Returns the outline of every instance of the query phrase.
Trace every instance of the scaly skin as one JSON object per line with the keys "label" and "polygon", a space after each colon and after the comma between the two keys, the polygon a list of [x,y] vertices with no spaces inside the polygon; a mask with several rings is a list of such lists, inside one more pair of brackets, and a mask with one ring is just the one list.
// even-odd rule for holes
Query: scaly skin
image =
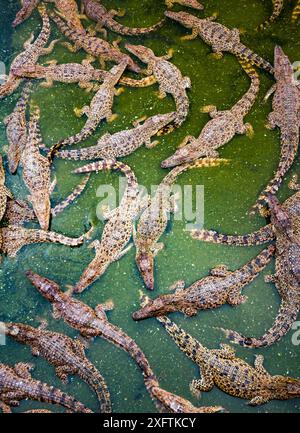
{"label": "scaly skin", "polygon": [[47,80],[39,84],[43,87],[50,88],[53,84],[54,81],[65,83],[78,83],[81,88],[88,90],[92,90],[95,86],[90,82],[95,81],[102,82],[107,74],[105,71],[93,68],[89,60],[83,60],[81,64],[73,63],[61,64],[57,65],[55,60],[52,60],[50,66],[47,67],[39,65],[30,66],[19,70],[15,70],[15,74],[21,77],[39,79],[43,79]]}
{"label": "scaly skin", "polygon": [[[300,251],[298,239],[300,231],[299,225],[300,217],[299,210],[300,196],[300,192],[297,192],[283,203],[283,205],[279,204],[275,196],[269,195],[268,200],[271,217],[271,224],[264,227],[258,232],[243,236],[229,236],[212,232],[211,234],[204,230],[195,232],[191,235],[196,239],[200,239],[205,241],[245,246],[268,242],[273,239],[276,239],[275,267],[276,271],[274,277],[267,278],[267,281],[274,282],[282,300],[280,308],[273,325],[261,338],[245,337],[234,331],[228,330],[223,330],[228,338],[234,343],[247,347],[262,347],[269,346],[280,340],[291,328],[298,315],[300,304],[299,269]],[[299,189],[299,184],[295,188]]]}
{"label": "scaly skin", "polygon": [[87,235],[84,235],[78,238],[70,238],[63,235],[55,232],[33,229],[27,229],[22,227],[14,226],[8,226],[0,229],[0,250],[3,254],[7,254],[9,257],[14,258],[20,249],[25,246],[30,244],[37,243],[46,243],[48,242],[59,243],[63,245],[75,247],[83,244],[84,240]]}
{"label": "scaly skin", "polygon": [[154,196],[150,198],[148,205],[142,213],[138,223],[136,233],[134,233],[134,241],[136,248],[136,262],[141,275],[148,290],[154,290],[154,259],[157,254],[165,245],[157,242],[166,229],[170,212],[174,212],[175,203],[174,202],[175,197],[171,195],[171,188],[178,176],[180,174],[189,169],[207,167],[215,167],[227,161],[225,160],[208,158],[197,161],[193,164],[184,164],[178,167],[173,168],[165,177],[158,187]]}
{"label": "scaly skin", "polygon": [[176,4],[178,4],[198,10],[203,10],[204,8],[204,6],[196,0],[165,0],[165,3],[168,8],[172,8],[176,2]]}
{"label": "scaly skin", "polygon": [[219,23],[212,21],[216,18],[214,16],[206,19],[200,19],[186,12],[176,12],[166,11],[164,15],[178,22],[184,26],[192,30],[192,34],[183,38],[189,40],[194,39],[199,35],[204,41],[206,43],[212,47],[212,51],[219,57],[221,57],[223,52],[229,52],[240,58],[246,59],[251,62],[271,73],[273,73],[273,68],[271,64],[259,56],[240,42],[240,35],[238,29],[230,29]]}
{"label": "scaly skin", "polygon": [[116,63],[128,62],[127,67],[134,72],[140,72],[140,67],[127,55],[121,52],[117,46],[113,46],[106,41],[99,38],[90,36],[86,31],[80,31],[67,25],[68,24],[53,12],[49,11],[49,15],[56,24],[61,32],[71,41],[74,43],[74,47],[70,44],[65,44],[72,52],[76,52],[82,49],[86,51],[89,54],[100,60],[101,68],[104,69],[104,61],[112,61]]}
{"label": "scaly skin", "polygon": [[13,174],[16,172],[21,158],[22,153],[25,147],[27,139],[26,107],[32,90],[32,84],[30,81],[25,84],[21,96],[16,105],[12,113],[4,119],[4,123],[6,127],[6,133],[9,144],[8,152],[7,153],[9,169],[10,173]]}
{"label": "scaly skin", "polygon": [[22,154],[23,180],[30,193],[28,199],[32,205],[40,225],[43,230],[48,230],[50,222],[51,209],[50,200],[51,177],[50,168],[50,164],[47,158],[41,155],[39,149],[40,138],[39,135],[39,127],[40,111],[38,107],[33,107],[28,129],[28,135],[26,144]]}
{"label": "scaly skin", "polygon": [[62,406],[75,412],[91,413],[92,411],[84,406],[83,404],[57,388],[41,382],[32,378],[30,372],[29,372],[32,368],[31,364],[19,363],[13,367],[0,363],[0,401],[8,406],[18,406],[21,400],[28,400],[28,399]]}
{"label": "scaly skin", "polygon": [[112,31],[122,35],[135,36],[144,35],[155,31],[161,27],[165,20],[162,20],[156,24],[152,26],[145,28],[130,28],[123,25],[117,22],[114,18],[119,13],[113,10],[109,11],[98,1],[96,0],[81,0],[84,6],[84,10],[87,16],[92,20],[98,23],[98,27],[100,29],[104,27]]}
{"label": "scaly skin", "polygon": [[72,136],[62,140],[53,146],[50,150],[48,156],[49,160],[52,160],[55,154],[62,146],[75,144],[87,139],[87,138],[93,134],[101,120],[107,119],[110,122],[114,117],[112,111],[114,96],[119,93],[115,88],[126,67],[126,61],[113,67],[104,79],[102,84],[90,103],[90,106],[85,106],[79,110],[81,115],[86,114],[87,118],[88,118],[84,126],[80,132]]}
{"label": "scaly skin", "polygon": [[218,157],[217,149],[230,141],[237,134],[247,134],[251,136],[252,132],[252,126],[248,123],[244,124],[244,118],[250,110],[254,103],[258,94],[260,86],[259,76],[253,67],[247,62],[240,60],[241,65],[251,79],[251,85],[249,89],[245,94],[230,110],[220,111],[214,106],[204,107],[203,111],[208,112],[212,118],[205,126],[197,139],[191,135],[187,136],[173,155],[162,162],[160,167],[173,167],[180,164],[193,161],[201,157]]}
{"label": "scaly skin", "polygon": [[[14,226],[22,226],[26,222],[36,221],[36,216],[34,211],[26,201],[15,199],[17,200],[8,200],[5,213],[4,218],[9,225]],[[57,216],[59,214],[75,201],[78,198],[85,188],[90,177],[88,174],[83,180],[72,192],[72,193],[59,203],[53,208],[51,210],[51,214],[52,218]]]}
{"label": "scaly skin", "polygon": [[283,0],[272,0],[273,6],[273,11],[271,16],[263,23],[259,25],[259,29],[263,30],[270,26],[271,24],[275,22],[281,13],[283,8],[284,2]]}
{"label": "scaly skin", "polygon": [[95,392],[99,400],[101,413],[111,413],[111,407],[110,394],[104,379],[94,365],[86,358],[83,343],[60,333],[47,331],[44,323],[37,329],[25,324],[17,323],[4,323],[5,333],[19,343],[28,345],[31,349],[33,355],[42,357],[56,368],[56,374],[64,383],[68,383],[68,375],[77,375],[89,385]]}
{"label": "scaly skin", "polygon": [[107,222],[102,233],[101,240],[96,240],[89,246],[95,248],[96,253],[95,257],[85,270],[73,290],[77,293],[81,292],[98,279],[105,272],[109,265],[123,256],[128,250],[127,244],[132,236],[134,221],[138,213],[141,206],[141,202],[139,196],[139,186],[135,176],[130,167],[123,163],[112,160],[106,160],[89,164],[74,171],[76,173],[84,173],[92,171],[109,170],[119,170],[126,176],[127,182],[127,186],[119,206],[106,214]]}
{"label": "scaly skin", "polygon": [[40,0],[23,0],[22,5],[22,7],[18,12],[12,24],[13,28],[14,27],[22,23],[29,18],[34,10],[40,2]]}
{"label": "scaly skin", "polygon": [[295,80],[293,67],[288,58],[279,46],[276,46],[274,55],[275,61],[275,73],[276,85],[271,89],[275,89],[272,105],[273,110],[268,117],[268,125],[269,129],[280,128],[281,136],[281,157],[279,165],[273,178],[260,195],[254,209],[258,210],[263,213],[264,210],[265,198],[268,194],[276,194],[283,180],[285,175],[293,163],[297,154],[299,139],[300,113],[300,94],[298,85],[299,83]]}
{"label": "scaly skin", "polygon": [[189,101],[186,93],[186,89],[191,87],[191,82],[189,77],[183,77],[181,73],[177,67],[167,60],[172,57],[172,53],[158,58],[151,49],[140,45],[134,45],[126,44],[125,47],[128,51],[138,57],[142,62],[147,64],[147,74],[153,74],[159,85],[159,97],[164,98],[168,92],[172,95],[175,101],[177,114],[175,121],[176,126],[179,127],[187,117],[189,109]]}
{"label": "scaly skin", "polygon": [[296,23],[298,20],[298,18],[300,14],[300,0],[297,0],[296,3],[296,4],[292,12],[292,19],[291,17],[292,24],[296,24]]}
{"label": "scaly skin", "polygon": [[202,310],[219,308],[226,303],[230,305],[234,306],[244,303],[248,298],[241,294],[241,290],[255,279],[270,261],[274,254],[275,249],[274,245],[261,252],[258,256],[236,271],[229,271],[227,267],[223,265],[218,266],[211,270],[211,275],[197,281],[190,286],[186,288],[184,281],[179,281],[171,287],[176,290],[174,294],[161,295],[153,300],[150,300],[146,307],[134,312],[132,316],[134,320],[140,320],[155,316],[159,316],[178,311],[188,316],[193,316],[197,314],[198,310]]}
{"label": "scaly skin", "polygon": [[5,173],[3,165],[2,157],[0,155],[0,221],[3,219],[7,205],[8,197],[11,199],[13,198],[11,193],[7,187],[5,185]]}
{"label": "scaly skin", "polygon": [[108,133],[103,135],[98,141],[96,145],[84,148],[71,150],[62,150],[56,154],[57,158],[76,160],[89,160],[101,158],[104,159],[114,159],[126,156],[131,154],[144,144],[149,150],[158,144],[158,141],[151,142],[151,137],[158,133],[162,129],[174,121],[176,113],[172,112],[173,113],[160,114],[153,116],[145,120],[143,124],[137,123],[133,129],[126,130],[118,132],[112,135]]}
{"label": "scaly skin", "polygon": [[11,94],[15,91],[22,81],[22,79],[14,75],[14,70],[17,70],[26,66],[30,66],[36,64],[40,56],[51,53],[57,41],[55,40],[51,42],[48,48],[45,48],[45,44],[46,45],[50,36],[51,29],[49,19],[44,5],[39,5],[38,9],[43,21],[43,26],[41,31],[37,39],[33,42],[34,35],[32,33],[29,39],[25,42],[24,47],[24,51],[15,57],[11,65],[10,70],[6,83],[0,86],[0,99],[5,97]]}
{"label": "scaly skin", "polygon": [[268,402],[273,399],[284,400],[300,397],[300,380],[293,378],[279,375],[273,376],[268,373],[263,366],[263,355],[257,356],[253,367],[235,355],[233,348],[227,345],[221,345],[220,349],[209,349],[205,347],[197,340],[180,328],[165,316],[156,318],[164,327],[179,348],[195,363],[199,366],[201,379],[199,380],[194,379],[190,386],[192,392],[198,395],[201,391],[205,392],[210,391],[215,385],[229,395],[249,400],[249,405],[260,405]]}

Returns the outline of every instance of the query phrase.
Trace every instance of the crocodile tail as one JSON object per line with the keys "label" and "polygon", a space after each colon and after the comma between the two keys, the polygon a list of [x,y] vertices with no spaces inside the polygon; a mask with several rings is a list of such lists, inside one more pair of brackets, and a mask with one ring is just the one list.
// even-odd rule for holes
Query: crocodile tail
{"label": "crocodile tail", "polygon": [[38,37],[34,43],[34,45],[40,47],[44,47],[48,41],[49,38],[51,33],[51,28],[48,14],[45,6],[42,2],[38,7],[38,10],[43,22],[43,26],[41,31]]}
{"label": "crocodile tail", "polygon": [[90,176],[90,174],[88,174],[88,175],[84,177],[83,181],[78,185],[68,197],[54,207],[51,211],[53,217],[57,216],[60,213],[76,200],[81,194],[84,190],[89,180]]}
{"label": "crocodile tail", "polygon": [[10,95],[17,89],[20,84],[22,80],[22,79],[16,77],[12,75],[10,75],[5,83],[0,85],[0,99],[2,99]]}
{"label": "crocodile tail", "polygon": [[56,13],[52,11],[48,11],[48,14],[58,27],[61,32],[66,36],[72,40],[74,41],[81,33],[80,31],[74,28],[75,27],[70,28],[64,20],[59,17]]}
{"label": "crocodile tail", "polygon": [[200,342],[195,339],[180,328],[166,316],[160,316],[156,318],[163,326],[176,344],[189,358],[196,362],[199,353],[208,350],[203,346],[202,346]]}
{"label": "crocodile tail", "polygon": [[26,109],[27,104],[29,100],[29,98],[32,92],[33,82],[30,80],[26,80],[25,84],[22,91],[21,95],[18,101],[16,106],[18,110],[23,111],[27,110]]}
{"label": "crocodile tail", "polygon": [[95,367],[91,365],[89,366],[83,365],[79,372],[80,377],[94,390],[97,396],[100,406],[100,413],[111,413],[112,411],[110,393],[106,383],[103,377],[100,373]]}
{"label": "crocodile tail", "polygon": [[292,15],[291,20],[294,25],[297,21],[300,14],[300,0],[297,0],[297,3],[292,12]]}
{"label": "crocodile tail", "polygon": [[252,348],[257,348],[270,346],[281,339],[291,328],[293,324],[297,318],[300,306],[298,302],[290,302],[282,301],[281,305],[273,326],[260,338],[246,337],[238,333],[238,332],[226,329],[222,329],[228,339],[233,343],[238,344],[245,347]]}
{"label": "crocodile tail", "polygon": [[253,64],[273,74],[274,73],[274,69],[272,65],[261,57],[255,53],[250,49],[241,43],[237,43],[234,48],[234,54],[236,54],[236,56],[246,60],[248,60]]}
{"label": "crocodile tail", "polygon": [[269,247],[265,249],[258,255],[237,271],[236,272],[238,279],[239,283],[244,284],[248,284],[255,279],[260,272],[266,267],[271,260],[274,255],[276,249],[274,245],[270,245]]}
{"label": "crocodile tail", "polygon": [[106,26],[111,30],[117,33],[122,35],[135,36],[147,34],[155,31],[162,27],[165,21],[165,19],[160,20],[159,22],[154,25],[144,28],[131,28],[123,25],[119,23],[112,19],[107,19],[106,22]]}
{"label": "crocodile tail", "polygon": [[182,94],[176,96],[175,98],[176,108],[176,117],[174,121],[175,127],[177,128],[181,126],[181,125],[185,120],[189,112],[189,100],[185,92],[180,93]]}
{"label": "crocodile tail", "polygon": [[270,17],[261,24],[259,25],[257,29],[263,30],[270,26],[271,24],[275,22],[281,13],[283,8],[283,0],[273,0],[273,11]]}
{"label": "crocodile tail", "polygon": [[239,57],[238,60],[244,70],[251,80],[251,84],[248,90],[238,103],[236,103],[232,109],[233,113],[235,111],[240,115],[244,116],[248,113],[255,102],[257,96],[260,88],[260,81],[259,76],[253,65],[249,60],[245,58]]}
{"label": "crocodile tail", "polygon": [[85,140],[92,134],[96,127],[98,123],[98,121],[96,125],[91,125],[91,126],[87,128],[83,128],[80,132],[72,136],[62,140],[57,143],[51,147],[48,153],[48,158],[51,163],[55,155],[58,151],[60,149],[64,146],[70,146],[78,143]]}
{"label": "crocodile tail", "polygon": [[36,7],[40,1],[41,0],[24,0],[22,8],[19,10],[12,24],[13,28],[19,25],[29,18]]}
{"label": "crocodile tail", "polygon": [[150,86],[156,83],[157,81],[154,75],[150,75],[152,76],[148,76],[141,79],[133,79],[129,77],[121,77],[119,81],[119,83],[126,86],[131,87],[139,88],[146,87]]}

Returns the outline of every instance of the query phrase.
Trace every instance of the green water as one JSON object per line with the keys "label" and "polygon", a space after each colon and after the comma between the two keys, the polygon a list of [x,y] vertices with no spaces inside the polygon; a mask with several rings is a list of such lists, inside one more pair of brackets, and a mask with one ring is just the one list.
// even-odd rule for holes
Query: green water
{"label": "green water", "polygon": [[[267,131],[263,125],[272,103],[262,104],[263,96],[272,83],[270,76],[261,72],[261,89],[257,102],[246,119],[254,126],[255,137],[251,140],[244,136],[238,136],[221,150],[220,155],[231,160],[231,164],[225,167],[191,171],[180,176],[179,184],[205,185],[205,227],[231,233],[248,233],[264,225],[265,221],[260,216],[249,218],[248,211],[262,188],[270,178],[278,163],[280,148],[278,131]],[[136,174],[140,183],[146,186],[159,183],[166,173],[160,166],[160,162],[173,153],[180,141],[188,134],[198,134],[210,117],[198,111],[202,105],[215,104],[221,110],[232,106],[248,88],[249,82],[235,58],[229,54],[219,61],[209,56],[210,48],[199,39],[192,41],[179,41],[187,30],[168,20],[163,28],[152,36],[139,38],[124,38],[123,42],[143,43],[162,56],[171,46],[174,50],[173,61],[183,73],[191,78],[192,88],[189,92],[191,106],[188,118],[180,129],[161,139],[161,143],[153,151],[142,148],[125,159]],[[106,274],[78,298],[92,306],[112,298],[116,308],[109,314],[109,320],[122,328],[135,339],[147,356],[163,387],[190,400],[196,405],[221,405],[231,412],[299,412],[300,399],[283,402],[275,401],[257,408],[248,407],[244,400],[231,397],[215,388],[198,401],[190,394],[189,384],[194,377],[198,377],[198,369],[175,345],[154,319],[135,324],[130,315],[139,306],[138,291],[144,286],[136,268],[133,248],[124,258],[110,266]],[[52,320],[50,304],[42,298],[24,277],[24,271],[29,268],[60,283],[62,287],[76,282],[94,254],[86,245],[78,249],[46,244],[25,247],[14,260],[4,257],[0,269],[0,292],[1,320],[23,322],[36,326],[40,317],[47,319],[50,329],[74,336],[75,332],[61,321]],[[167,247],[157,256],[155,272],[156,284],[154,295],[167,292],[167,288],[176,280],[183,279],[189,284],[208,274],[209,269],[222,262],[232,269],[238,268],[261,251],[259,247],[240,248],[205,244],[192,239],[184,229],[186,221],[175,221],[161,239]],[[236,329],[248,335],[260,336],[272,324],[281,301],[273,285],[265,283],[263,277],[273,271],[273,262],[245,291],[249,298],[247,303],[234,309],[228,306],[214,311],[201,312],[194,318],[185,318],[180,314],[172,314],[172,319],[210,348],[216,348],[224,339],[220,331],[213,328],[219,326]],[[242,37],[243,42],[272,62],[274,44],[280,44],[293,61],[300,60],[300,23],[295,28],[291,28],[290,19],[293,2],[288,2],[279,21],[266,32],[258,33],[253,29],[271,13],[271,1],[251,0],[204,0],[206,17],[218,10],[220,22],[230,27],[243,28],[246,32]],[[141,373],[127,354],[97,337],[88,351],[88,356],[104,375],[111,393],[114,412],[150,412],[156,410],[145,389]],[[83,105],[93,97],[74,85],[55,84],[51,89],[36,88],[32,99],[41,107],[41,127],[45,143],[49,145],[80,130],[85,121],[74,117],[73,108]],[[159,89],[154,86],[147,89],[128,89],[115,100],[113,110],[120,115],[113,124],[103,124],[86,144],[93,144],[105,131],[114,132],[124,129],[136,118],[174,109],[171,96],[162,101],[154,93]],[[80,235],[90,222],[97,225],[97,235],[101,234],[103,223],[97,220],[95,211],[98,201],[96,190],[102,184],[118,185],[118,174],[92,174],[87,190],[77,202],[52,222],[52,229],[74,237]],[[0,361],[11,364],[21,361],[34,361],[36,367],[33,376],[59,387],[74,395],[93,410],[98,410],[97,400],[87,386],[76,377],[72,377],[69,385],[63,386],[55,376],[54,368],[41,359],[33,359],[28,348],[7,340],[7,345],[0,347]],[[31,32],[40,28],[40,19],[37,13],[14,32],[10,24],[19,6],[19,1],[0,0],[0,59],[8,65],[19,51]],[[287,374],[299,377],[299,347],[291,344],[292,331],[280,342],[267,349],[254,351],[237,348],[237,353],[252,364],[255,354],[265,354],[265,367],[273,374]],[[163,0],[105,0],[106,7],[124,7],[128,14],[119,20],[130,26],[143,26],[153,24],[162,17],[165,8]],[[55,161],[53,172],[57,175],[57,186],[53,195],[53,206],[71,191],[81,178],[70,173],[79,163]],[[0,102],[0,139],[4,156],[7,143],[2,119],[14,108],[19,92]],[[7,177],[7,184],[16,197],[23,198],[27,195],[20,169],[17,175]],[[56,58],[59,62],[78,61],[85,57],[83,51],[75,55],[58,45],[49,59]],[[298,158],[279,193],[280,200],[290,196],[287,184],[292,173],[300,173]],[[42,406],[33,402],[23,402],[17,411]],[[53,38],[60,35],[53,24]],[[116,39],[116,35],[109,33],[110,40]]]}

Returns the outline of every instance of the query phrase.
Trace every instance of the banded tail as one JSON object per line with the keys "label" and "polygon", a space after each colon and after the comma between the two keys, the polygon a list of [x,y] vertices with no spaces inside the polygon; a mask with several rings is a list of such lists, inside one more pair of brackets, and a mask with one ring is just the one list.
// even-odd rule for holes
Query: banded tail
{"label": "banded tail", "polygon": [[38,37],[34,42],[33,45],[38,48],[43,48],[47,43],[51,33],[51,28],[48,14],[45,6],[42,2],[38,7],[38,10],[43,22],[42,29]]}
{"label": "banded tail", "polygon": [[232,274],[237,274],[239,283],[245,285],[243,284],[248,284],[254,280],[258,275],[268,264],[271,260],[274,255],[276,249],[274,245],[270,245],[269,247],[265,249],[258,255],[253,259],[247,263],[242,267]]}
{"label": "banded tail", "polygon": [[297,3],[292,12],[292,15],[291,20],[292,24],[295,24],[298,20],[298,18],[300,14],[300,0],[297,0]]}
{"label": "banded tail", "polygon": [[2,99],[12,94],[19,86],[22,81],[22,79],[18,78],[13,75],[9,75],[7,81],[5,81],[5,83],[0,85],[0,99]]}
{"label": "banded tail", "polygon": [[94,390],[97,396],[100,406],[100,413],[111,413],[112,411],[110,393],[104,378],[96,368],[92,364],[90,365],[83,364],[81,369],[79,370],[79,374],[82,379]]}
{"label": "banded tail", "polygon": [[151,26],[143,28],[131,28],[123,25],[112,19],[107,18],[105,21],[105,26],[109,28],[110,30],[122,35],[132,36],[136,36],[148,34],[153,32],[161,28],[165,21],[165,19],[160,20],[159,22]]}
{"label": "banded tail", "polygon": [[260,81],[259,76],[252,64],[248,59],[242,58],[238,58],[238,60],[243,69],[251,80],[251,84],[248,90],[245,94],[241,99],[241,100],[236,103],[232,109],[232,111],[235,111],[244,116],[249,112],[255,102],[257,96],[260,88]]}
{"label": "banded tail", "polygon": [[254,64],[260,68],[262,68],[268,72],[269,72],[274,75],[274,69],[272,65],[267,61],[255,53],[250,49],[241,43],[239,43],[235,45],[234,50],[234,54],[239,58],[250,61],[250,63]]}
{"label": "banded tail", "polygon": [[257,29],[263,30],[270,26],[271,24],[275,22],[281,13],[283,8],[284,1],[282,0],[272,0],[273,6],[273,11],[270,17],[257,27],[259,28]]}
{"label": "banded tail", "polygon": [[293,324],[297,318],[300,306],[299,303],[291,303],[284,301],[282,301],[278,314],[273,325],[262,337],[258,338],[250,337],[246,337],[242,335],[235,331],[221,328],[225,335],[232,343],[242,345],[240,346],[251,348],[257,348],[270,346],[281,339],[291,328]]}
{"label": "banded tail", "polygon": [[127,77],[121,77],[119,81],[119,83],[126,86],[131,87],[139,88],[146,87],[150,86],[156,83],[157,81],[154,75],[150,75],[152,76],[148,76],[141,79],[134,79]]}
{"label": "banded tail", "polygon": [[81,194],[84,190],[89,180],[91,174],[87,174],[84,178],[82,182],[74,189],[72,193],[61,202],[56,205],[51,211],[52,217],[55,217],[65,209],[77,199]]}
{"label": "banded tail", "polygon": [[19,25],[29,18],[38,4],[39,4],[40,0],[24,0],[23,3],[22,7],[18,12],[12,24],[13,28]]}

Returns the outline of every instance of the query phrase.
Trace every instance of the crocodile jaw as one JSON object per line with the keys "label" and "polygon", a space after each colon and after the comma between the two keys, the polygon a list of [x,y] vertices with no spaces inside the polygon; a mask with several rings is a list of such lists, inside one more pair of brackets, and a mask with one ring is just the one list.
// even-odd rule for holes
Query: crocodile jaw
{"label": "crocodile jaw", "polygon": [[155,317],[167,314],[173,312],[180,310],[176,305],[173,295],[165,295],[150,301],[146,306],[137,311],[132,314],[132,318],[136,321],[146,319],[151,317]]}

